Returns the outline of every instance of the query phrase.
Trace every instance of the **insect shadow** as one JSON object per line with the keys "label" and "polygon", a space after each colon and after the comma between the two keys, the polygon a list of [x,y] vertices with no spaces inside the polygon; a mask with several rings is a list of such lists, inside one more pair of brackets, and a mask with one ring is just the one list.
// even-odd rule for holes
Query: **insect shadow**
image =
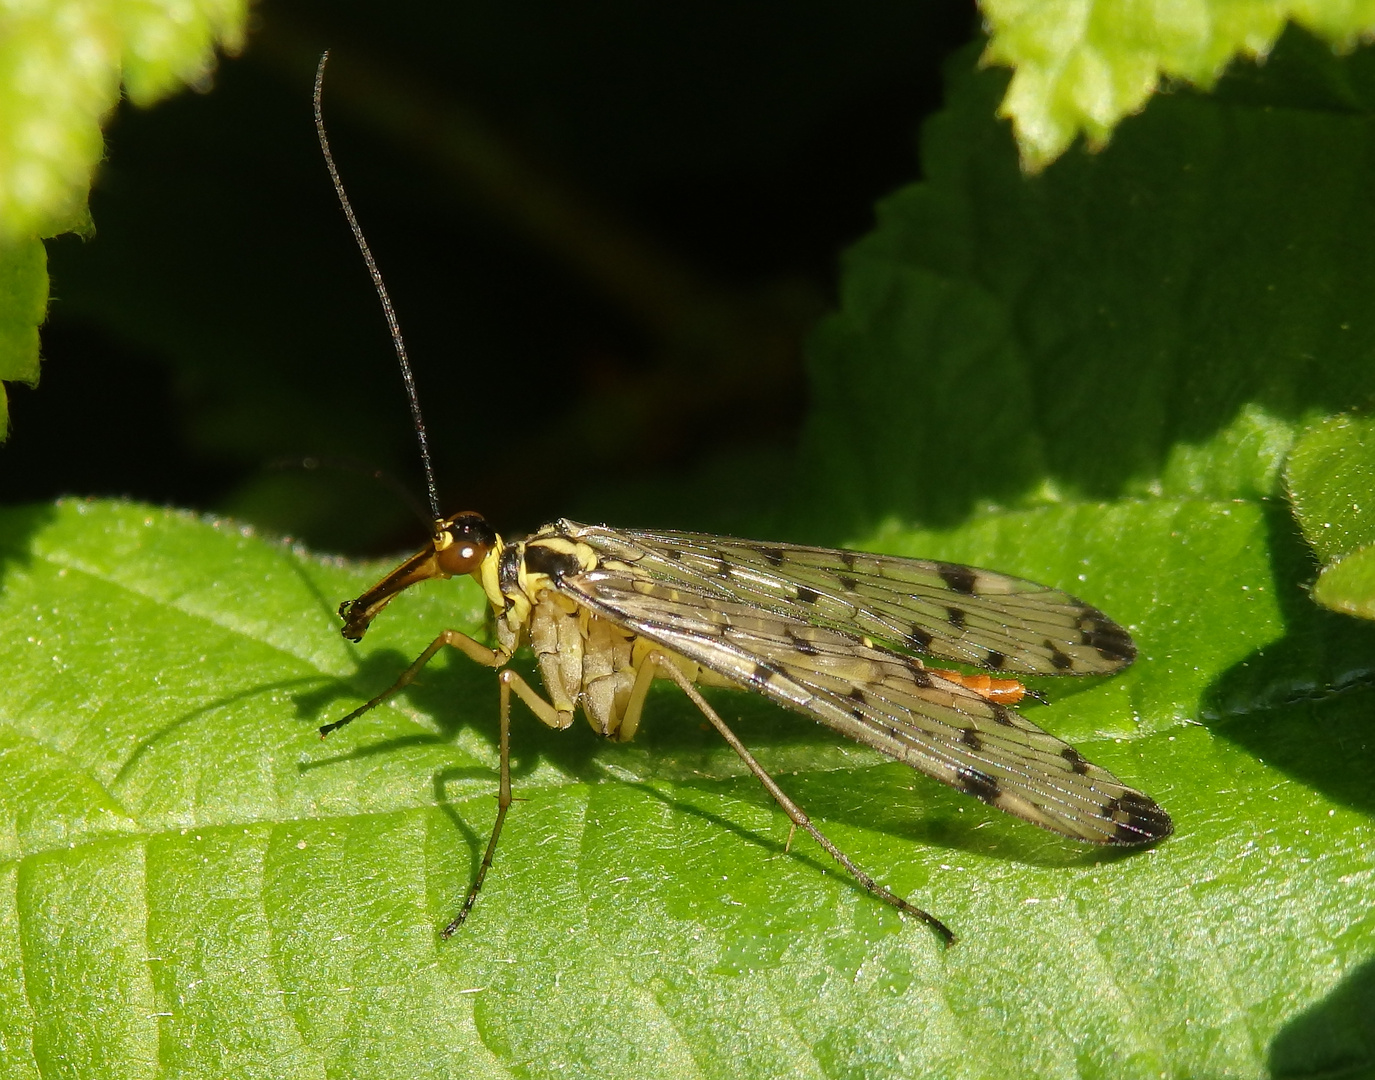
{"label": "insect shadow", "polygon": [[[863,820],[869,829],[910,842],[1010,863],[1049,867],[1100,865],[1131,853],[1112,849],[1086,849],[974,805],[965,797],[869,750],[833,740],[822,728],[753,695],[714,688],[707,693],[746,741],[818,818],[837,822]],[[555,731],[540,723],[519,704],[513,706],[511,771],[516,797],[521,798],[520,784],[546,763],[574,784],[626,783],[654,793],[654,797],[781,853],[782,843],[652,788],[651,780],[773,806],[732,752],[674,686],[659,684],[650,692],[645,721],[631,743],[615,743],[596,737],[578,717],[568,731]],[[343,753],[302,765],[303,770],[350,759],[389,753],[405,746],[451,741],[462,728],[471,728],[496,753],[497,682],[492,672],[454,656],[429,668],[403,692],[409,704],[433,718],[439,732],[369,740]],[[410,659],[396,650],[373,653],[353,678],[303,697],[310,722],[333,714],[326,707],[341,698],[365,696],[389,684]],[[478,765],[442,768],[431,777],[435,800],[465,838],[475,864],[485,840],[468,825],[460,804],[449,797],[448,785],[455,780],[489,780],[496,795],[496,767]],[[518,654],[514,666],[530,678],[534,669],[527,656]],[[845,781],[862,773],[862,783]]]}
{"label": "insect shadow", "polygon": [[260,683],[236,692],[218,697],[167,721],[138,741],[113,778],[112,785],[117,787],[136,771],[142,761],[164,741],[186,726],[238,703],[260,697],[270,697],[277,691],[290,689],[318,682],[321,677],[313,675],[267,683]]}

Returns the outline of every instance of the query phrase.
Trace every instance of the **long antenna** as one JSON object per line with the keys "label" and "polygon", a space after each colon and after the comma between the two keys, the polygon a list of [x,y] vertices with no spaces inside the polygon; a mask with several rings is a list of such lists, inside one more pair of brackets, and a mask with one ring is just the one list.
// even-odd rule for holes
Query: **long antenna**
{"label": "long antenna", "polygon": [[322,116],[322,89],[324,73],[329,54],[327,49],[321,56],[315,78],[313,99],[315,123],[320,146],[336,193],[379,297],[401,369],[418,441],[425,475],[432,518],[435,523],[442,521],[426,431],[413,376],[398,320],[384,283],[366,239],[357,220],[332,156]]}

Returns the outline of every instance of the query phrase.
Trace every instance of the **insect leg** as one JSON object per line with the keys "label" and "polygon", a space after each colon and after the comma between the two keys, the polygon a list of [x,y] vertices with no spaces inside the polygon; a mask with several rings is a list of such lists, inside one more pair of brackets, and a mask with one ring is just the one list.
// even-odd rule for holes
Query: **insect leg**
{"label": "insect leg", "polygon": [[428,662],[445,646],[456,648],[477,663],[490,667],[499,667],[510,659],[509,655],[481,644],[467,635],[453,630],[446,630],[435,639],[391,686],[362,706],[340,719],[319,728],[319,734],[323,738],[384,702],[411,683]]}
{"label": "insect leg", "polygon": [[758,762],[747,748],[707,702],[688,678],[663,654],[656,651],[649,654],[644,662],[647,667],[656,667],[677,683],[697,708],[718,731],[758,780],[783,809],[793,823],[807,831],[818,844],[838,862],[871,894],[901,911],[918,918],[935,930],[947,946],[954,943],[954,934],[936,917],[912,904],[879,884],[819,831],[807,815],[779,786]]}
{"label": "insect leg", "polygon": [[518,674],[507,669],[499,673],[500,699],[499,738],[499,774],[498,811],[490,838],[478,871],[459,913],[441,932],[441,937],[446,940],[457,931],[466,919],[475,903],[493,859],[506,814],[512,801],[509,761],[509,726],[510,696],[513,686],[520,698],[535,710],[534,701],[546,709],[552,708],[538,696]]}
{"label": "insect leg", "polygon": [[510,696],[512,691],[548,726],[558,729],[568,727],[565,717],[541,696],[516,672],[506,669],[498,674],[500,691],[499,744],[499,774],[498,811],[490,838],[477,874],[459,913],[441,932],[441,938],[448,939],[457,931],[466,919],[474,905],[487,873],[491,866],[507,812],[513,800],[511,792],[509,760],[509,726]]}

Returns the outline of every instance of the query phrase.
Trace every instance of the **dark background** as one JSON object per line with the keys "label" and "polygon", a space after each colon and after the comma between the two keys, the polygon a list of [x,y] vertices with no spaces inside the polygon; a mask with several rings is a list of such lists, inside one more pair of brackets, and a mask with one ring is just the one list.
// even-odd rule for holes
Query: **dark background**
{"label": "dark background", "polygon": [[915,142],[921,120],[940,105],[942,60],[978,31],[971,3],[880,0],[841,6],[776,2],[651,5],[618,2],[578,10],[550,0],[376,7],[336,1],[260,5],[243,56],[222,61],[211,93],[183,93],[147,112],[123,105],[107,124],[107,154],[90,201],[97,234],[49,242],[52,296],[39,389],[12,388],[12,436],[0,452],[0,498],[12,502],[66,495],[120,495],[232,514],[330,551],[377,552],[413,544],[422,528],[383,483],[334,469],[273,471],[275,458],[340,455],[386,469],[418,494],[423,487],[403,393],[379,307],[330,188],[311,125],[310,85],[320,49],[333,49],[324,107],[337,160],[404,326],[432,439],[443,509],[476,508],[512,532],[562,514],[645,524],[731,528],[781,491],[806,401],[800,343],[833,300],[838,253],[871,226],[874,200],[920,175]]}

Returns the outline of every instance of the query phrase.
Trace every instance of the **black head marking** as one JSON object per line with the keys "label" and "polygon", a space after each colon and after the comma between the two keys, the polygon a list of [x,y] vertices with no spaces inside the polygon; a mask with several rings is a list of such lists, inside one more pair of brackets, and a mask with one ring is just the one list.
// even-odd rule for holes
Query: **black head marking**
{"label": "black head marking", "polygon": [[581,571],[582,567],[576,555],[570,552],[560,551],[536,542],[526,545],[524,559],[527,572],[531,573],[544,574],[556,581],[565,576],[575,574]]}
{"label": "black head marking", "polygon": [[938,574],[951,590],[967,595],[973,595],[976,579],[976,572],[969,567],[955,564],[939,563],[935,566]]}

